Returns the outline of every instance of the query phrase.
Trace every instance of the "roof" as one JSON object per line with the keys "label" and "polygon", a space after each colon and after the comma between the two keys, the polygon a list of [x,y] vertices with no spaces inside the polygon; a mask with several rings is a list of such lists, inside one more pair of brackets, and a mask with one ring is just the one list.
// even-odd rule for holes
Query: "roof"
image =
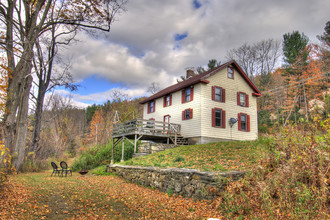
{"label": "roof", "polygon": [[243,78],[255,92],[252,94],[255,96],[261,96],[260,92],[252,82],[246,75],[244,72],[234,60],[225,63],[219,66],[207,71],[192,77],[179,83],[175,84],[164,89],[140,102],[142,104],[146,103],[150,101],[164,96],[169,94],[180,90],[193,85],[200,83],[204,83],[208,84],[210,82],[206,79],[219,71],[231,65],[232,65],[236,68]]}

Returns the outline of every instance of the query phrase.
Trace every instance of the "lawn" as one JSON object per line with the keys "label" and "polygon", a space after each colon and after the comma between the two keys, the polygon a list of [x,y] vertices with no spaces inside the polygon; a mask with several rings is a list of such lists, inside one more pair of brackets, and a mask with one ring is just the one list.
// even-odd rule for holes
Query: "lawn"
{"label": "lawn", "polygon": [[121,163],[125,165],[148,166],[153,166],[166,168],[170,167],[187,168],[196,169],[202,171],[221,171],[244,170],[249,170],[264,156],[267,151],[266,145],[267,139],[262,139],[262,138],[257,141],[246,141],[222,142],[199,145],[192,145],[175,148],[142,157],[135,158]]}
{"label": "lawn", "polygon": [[174,195],[170,196],[157,190],[143,187],[135,184],[129,183],[115,176],[96,176],[92,175],[80,176],[76,173],[71,177],[50,177],[51,171],[40,173],[29,173],[12,176],[7,184],[6,190],[0,196],[0,219],[146,219],[203,219],[211,217],[215,217],[219,218],[222,216],[217,208],[219,203],[217,200],[209,201],[199,201]]}

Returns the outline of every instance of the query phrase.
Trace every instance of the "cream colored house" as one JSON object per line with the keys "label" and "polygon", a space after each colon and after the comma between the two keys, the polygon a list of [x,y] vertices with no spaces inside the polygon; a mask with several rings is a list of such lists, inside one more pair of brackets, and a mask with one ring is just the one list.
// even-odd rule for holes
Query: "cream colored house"
{"label": "cream colored house", "polygon": [[231,61],[198,75],[194,75],[193,71],[187,71],[187,80],[168,87],[149,97],[140,103],[144,105],[143,119],[152,119],[156,121],[161,121],[173,123],[181,125],[181,135],[184,137],[197,144],[231,140],[255,140],[258,136],[257,109],[257,99],[261,94],[254,84],[250,80],[235,61]]}

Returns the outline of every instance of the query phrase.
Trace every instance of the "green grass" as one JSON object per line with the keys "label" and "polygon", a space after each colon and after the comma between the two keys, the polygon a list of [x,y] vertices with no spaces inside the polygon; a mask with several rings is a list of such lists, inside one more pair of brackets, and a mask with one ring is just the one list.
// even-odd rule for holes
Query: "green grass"
{"label": "green grass", "polygon": [[243,170],[248,170],[268,152],[268,146],[271,139],[264,139],[262,138],[256,141],[246,141],[222,142],[199,145],[192,145],[175,148],[149,155],[131,159],[119,164],[141,166],[153,166],[165,168],[174,167],[196,169],[203,171],[220,171]]}

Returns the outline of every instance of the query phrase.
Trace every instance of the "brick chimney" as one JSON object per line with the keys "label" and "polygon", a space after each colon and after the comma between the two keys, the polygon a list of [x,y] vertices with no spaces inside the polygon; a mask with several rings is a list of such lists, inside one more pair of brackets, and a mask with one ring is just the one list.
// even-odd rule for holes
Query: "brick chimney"
{"label": "brick chimney", "polygon": [[194,72],[195,71],[191,69],[187,69],[186,75],[186,79],[187,79],[196,75]]}

